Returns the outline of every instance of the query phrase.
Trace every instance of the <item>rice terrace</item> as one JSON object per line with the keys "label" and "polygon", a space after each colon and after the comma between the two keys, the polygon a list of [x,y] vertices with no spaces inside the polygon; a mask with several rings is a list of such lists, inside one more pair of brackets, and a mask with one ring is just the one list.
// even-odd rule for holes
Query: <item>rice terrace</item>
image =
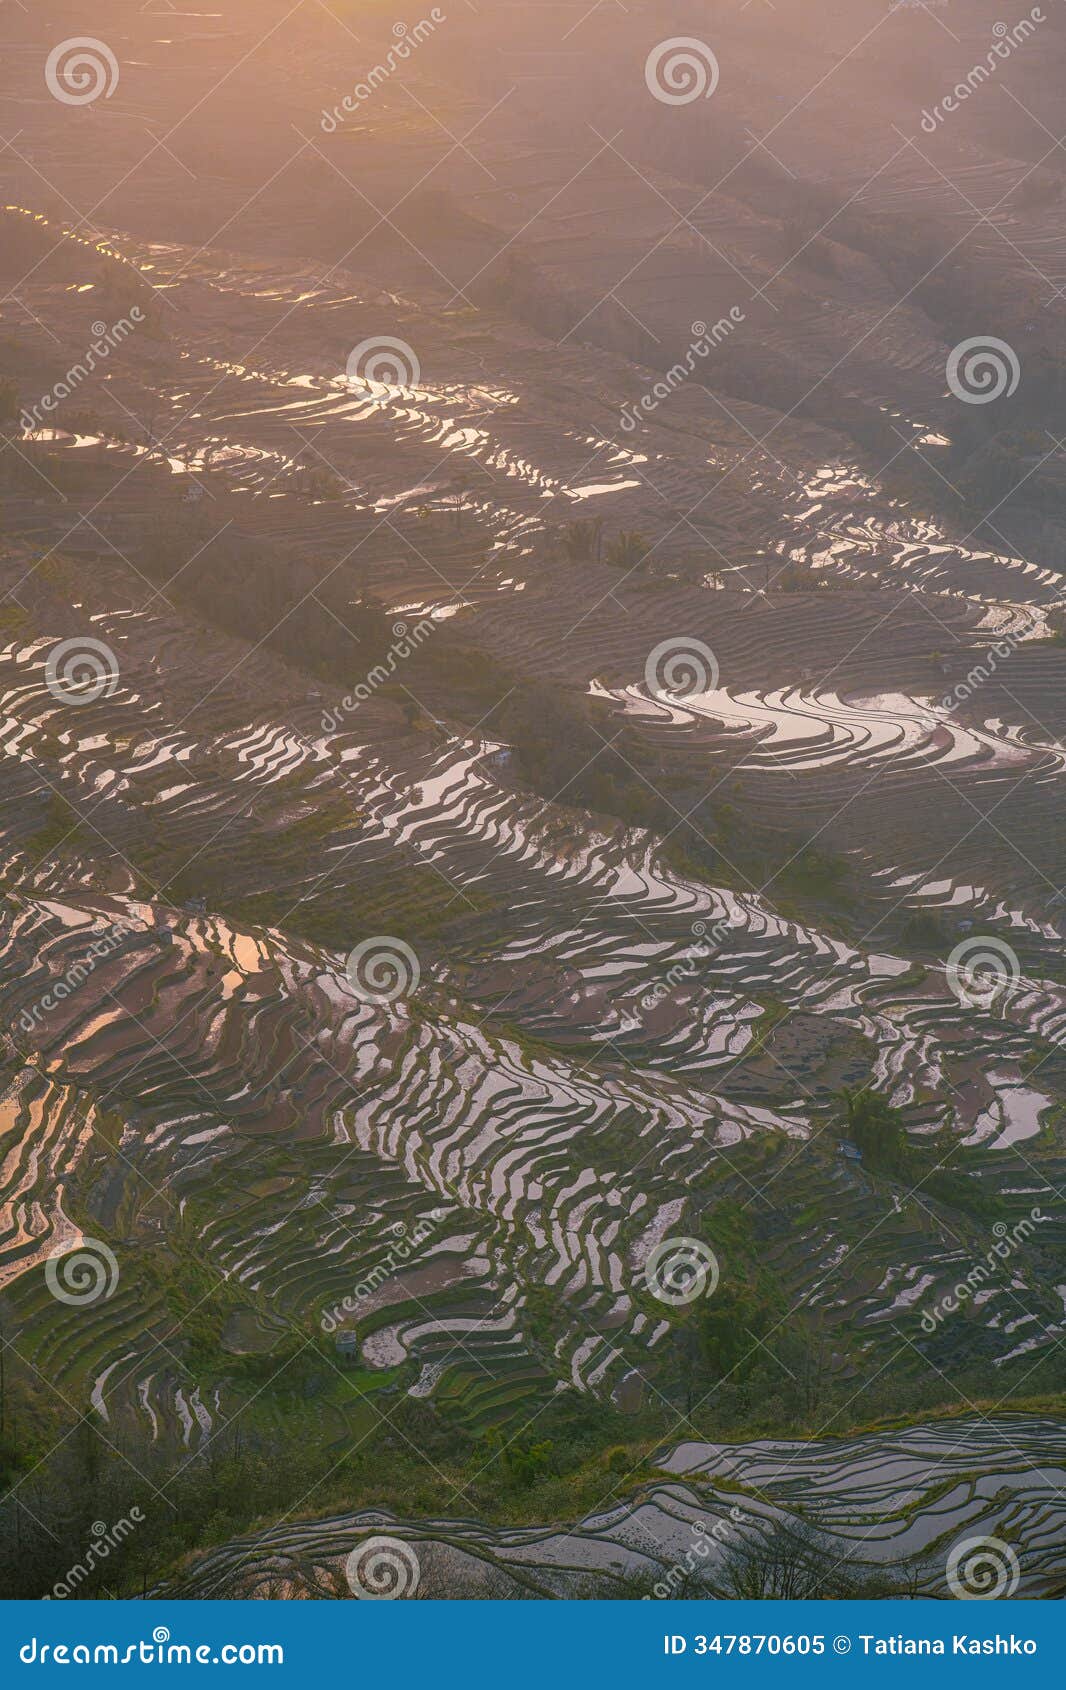
{"label": "rice terrace", "polygon": [[1066,16],[1061,0],[1007,14],[998,1],[643,0],[441,6],[404,16],[381,0],[8,0],[0,16],[0,1584],[8,1599],[1062,1598],[1066,1588],[1066,172],[1062,146]]}

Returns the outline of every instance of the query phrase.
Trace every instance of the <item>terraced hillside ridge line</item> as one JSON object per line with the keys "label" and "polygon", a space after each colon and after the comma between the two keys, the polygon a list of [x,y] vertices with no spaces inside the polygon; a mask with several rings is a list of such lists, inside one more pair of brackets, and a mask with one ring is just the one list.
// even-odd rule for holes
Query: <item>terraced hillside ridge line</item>
{"label": "terraced hillside ridge line", "polygon": [[[485,1599],[600,1597],[623,1591],[653,1595],[676,1591],[676,1568],[695,1569],[683,1593],[727,1597],[743,1557],[764,1556],[789,1528],[803,1535],[817,1521],[817,1553],[828,1567],[842,1564],[853,1579],[895,1575],[900,1587],[930,1598],[951,1599],[945,1572],[949,1551],[960,1539],[985,1537],[1020,1546],[1021,1576],[1017,1594],[1028,1599],[1057,1594],[1062,1584],[1055,1546],[1061,1532],[1062,1424],[1007,1418],[994,1425],[981,1420],[918,1425],[899,1433],[870,1433],[849,1442],[723,1446],[681,1444],[661,1457],[662,1473],[633,1496],[566,1529],[554,1525],[493,1531],[470,1519],[404,1521],[374,1513],[288,1523],[211,1550],[156,1595],[190,1599],[274,1595],[280,1583],[288,1594],[333,1593],[343,1560],[364,1537],[383,1528],[411,1547],[420,1564],[420,1600],[452,1594]],[[690,1552],[702,1540],[710,1554]]]}
{"label": "terraced hillside ridge line", "polygon": [[[374,762],[346,764],[341,788],[363,818],[358,840],[323,841],[355,866],[383,840],[416,846],[453,885],[474,852],[483,896],[488,883],[517,911],[521,935],[489,949],[473,933],[452,966],[441,960],[430,988],[444,1005],[457,987],[491,1013],[502,983],[510,1015],[549,1045],[540,1057],[453,1012],[436,1028],[400,1004],[379,1010],[350,998],[341,959],[209,916],[168,915],[169,944],[160,946],[151,905],[117,898],[100,907],[28,901],[11,935],[12,1020],[85,950],[86,935],[118,919],[130,937],[102,963],[92,989],[34,1025],[30,1048],[54,1075],[108,1101],[135,1075],[143,1120],[155,1093],[186,1100],[192,1114],[157,1118],[122,1151],[154,1188],[181,1190],[183,1227],[193,1225],[184,1179],[175,1181],[173,1159],[189,1143],[193,1185],[208,1175],[215,1193],[227,1162],[243,1170],[254,1145],[330,1143],[339,1168],[336,1186],[317,1155],[312,1200],[295,1200],[311,1170],[280,1184],[277,1223],[261,1207],[256,1237],[235,1252],[224,1225],[204,1214],[197,1250],[273,1308],[278,1297],[290,1320],[313,1319],[359,1281],[388,1237],[385,1211],[369,1232],[350,1223],[351,1202],[338,1200],[355,1152],[394,1172],[410,1203],[459,1205],[457,1238],[433,1237],[440,1277],[416,1284],[406,1315],[404,1276],[365,1315],[362,1350],[370,1365],[418,1363],[411,1389],[447,1389],[441,1361],[487,1354],[496,1372],[511,1355],[527,1393],[549,1376],[608,1395],[637,1358],[632,1265],[660,1209],[682,1218],[674,1195],[714,1161],[716,1148],[771,1129],[804,1137],[809,1088],[799,1075],[780,1105],[702,1092],[714,1071],[732,1072],[765,1016],[754,990],[866,1036],[880,1049],[878,1077],[905,1101],[934,1096],[945,1061],[937,1046],[965,1016],[943,979],[936,991],[906,983],[907,960],[869,956],[774,917],[759,901],[690,884],[660,869],[642,842],[603,837],[561,864],[551,841],[560,821],[496,787],[476,749],[462,743],[430,757],[426,776],[411,785],[381,782]],[[675,1149],[638,1162],[637,1178],[582,1161],[582,1142],[635,1115],[638,1145],[665,1132]],[[331,764],[307,755],[278,769],[249,755],[245,732],[211,742],[233,757],[241,780],[285,781],[290,804],[297,776],[318,792]],[[1010,1142],[1017,1081],[1009,1067],[973,1096],[974,1133]],[[545,1353],[523,1329],[521,1284],[546,1284],[574,1314]],[[696,920],[720,934],[719,946],[691,981],[645,1011],[651,989],[687,956]],[[1052,1033],[1062,1019],[1061,994],[1027,983],[1008,1011],[1020,1028]],[[594,1079],[547,1050],[580,1037],[628,1059],[631,1072]],[[150,1409],[127,1349],[118,1375],[95,1378],[110,1417],[127,1390],[134,1416]],[[868,1288],[863,1322],[894,1306],[891,1278]],[[181,818],[184,788],[149,795]],[[284,1059],[282,1076],[264,1092],[277,1052]],[[989,1037],[1002,1049],[1002,1022],[989,1016]],[[90,790],[112,791],[93,763]],[[175,1397],[185,1445],[195,1434]],[[284,745],[283,729],[257,738]],[[1017,1348],[1004,1328],[999,1353]],[[124,810],[137,789],[125,776]],[[520,1288],[501,1282],[503,1261]],[[565,889],[565,921],[553,917]]]}
{"label": "terraced hillside ridge line", "polygon": [[[415,1555],[419,1597],[947,1597],[964,1534],[1000,1541],[1015,1595],[1060,1597],[1066,1344],[1066,567],[1066,206],[1054,154],[1066,57],[1061,9],[932,135],[921,118],[994,41],[995,0],[950,10],[860,1],[715,7],[713,97],[670,103],[648,88],[647,7],[464,7],[402,51],[380,7],[234,0],[216,15],[98,0],[93,23],[121,75],[87,110],[40,84],[57,42],[47,8],[5,7],[1,86],[0,396],[0,1584],[33,1599],[54,1588],[94,1522],[145,1515],[86,1595],[348,1599],[352,1552],[384,1534]],[[959,370],[977,345],[1006,358],[1003,391],[960,392]],[[663,43],[697,26],[660,6]],[[371,98],[343,99],[378,64]]]}

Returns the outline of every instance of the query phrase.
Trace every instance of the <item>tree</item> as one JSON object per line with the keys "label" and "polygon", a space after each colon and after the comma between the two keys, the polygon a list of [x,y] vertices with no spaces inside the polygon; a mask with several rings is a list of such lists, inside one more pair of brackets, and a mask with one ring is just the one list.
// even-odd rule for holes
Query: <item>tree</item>
{"label": "tree", "polygon": [[649,545],[644,536],[636,531],[622,531],[607,547],[606,560],[609,565],[620,570],[629,571],[636,568],[643,562],[649,551]]}
{"label": "tree", "polygon": [[500,1456],[508,1473],[525,1488],[531,1487],[536,1480],[550,1465],[553,1448],[551,1440],[544,1440],[537,1443],[506,1439],[502,1429],[494,1427],[485,1434],[485,1444],[493,1453],[493,1459]]}
{"label": "tree", "polygon": [[468,472],[464,470],[459,472],[452,478],[447,495],[447,502],[454,513],[457,530],[462,531],[463,517],[467,507],[466,503],[470,490],[470,477]]}
{"label": "tree", "polygon": [[891,1106],[884,1097],[869,1086],[851,1087],[845,1085],[833,1096],[843,1107],[849,1136],[874,1165],[891,1172],[901,1172],[907,1162],[910,1145],[898,1111]]}
{"label": "tree", "polygon": [[599,560],[602,544],[603,518],[579,519],[565,525],[562,534],[563,550],[570,561],[586,561]]}
{"label": "tree", "polygon": [[0,431],[5,437],[15,432],[20,412],[20,404],[17,384],[9,377],[0,377]]}
{"label": "tree", "polygon": [[780,1525],[770,1537],[762,1537],[730,1549],[725,1557],[724,1582],[727,1597],[743,1600],[801,1600],[840,1599],[898,1595],[898,1587],[890,1575],[855,1576],[838,1544],[815,1526],[799,1519]]}

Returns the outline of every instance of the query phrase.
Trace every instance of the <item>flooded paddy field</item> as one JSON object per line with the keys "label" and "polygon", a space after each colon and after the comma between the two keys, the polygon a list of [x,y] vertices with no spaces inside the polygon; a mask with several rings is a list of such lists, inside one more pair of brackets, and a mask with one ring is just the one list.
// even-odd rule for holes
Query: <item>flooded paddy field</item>
{"label": "flooded paddy field", "polygon": [[[643,90],[646,16],[576,18],[564,44],[541,16],[442,22],[367,99],[339,102],[393,38],[378,16],[339,21],[320,7],[143,11],[114,3],[105,23],[121,82],[89,110],[51,97],[40,70],[66,9],[13,16],[0,103],[20,138],[1,161],[0,376],[6,384],[0,587],[0,1326],[10,1355],[0,1539],[16,1544],[80,1493],[121,1514],[142,1485],[186,1518],[130,1560],[126,1585],[185,1597],[351,1595],[348,1559],[369,1535],[413,1545],[425,1597],[645,1595],[682,1563],[707,1595],[792,1578],[943,1597],[952,1547],[968,1535],[1008,1545],[1020,1595],[1061,1595],[1066,790],[1065,485],[1054,423],[1066,277],[1066,213],[1034,145],[1002,116],[984,141],[964,126],[907,144],[899,85],[915,20],[860,7],[881,48],[833,46],[842,16],[780,22],[796,56],[787,78],[764,53],[766,21],[726,7],[719,93],[691,111],[634,108],[621,73]],[[996,427],[950,385],[952,347],[992,323],[1024,370],[1018,409]],[[1043,73],[1018,50],[1016,89],[1042,121],[1063,36],[1050,24]],[[877,65],[876,93],[839,139],[841,84],[855,92]],[[783,126],[781,163],[750,144],[771,109]],[[995,19],[981,0],[962,43],[971,52]],[[27,1579],[52,1566],[43,1536],[19,1573]],[[932,42],[931,79],[953,66],[948,39]],[[814,87],[790,123],[798,65]]]}
{"label": "flooded paddy field", "polygon": [[289,1525],[212,1550],[161,1594],[188,1597],[324,1596],[346,1588],[345,1564],[385,1527],[418,1558],[422,1598],[456,1594],[483,1599],[609,1598],[613,1596],[728,1596],[736,1593],[738,1543],[751,1558],[781,1553],[767,1547],[794,1539],[793,1561],[782,1555],[779,1576],[794,1579],[815,1521],[820,1554],[858,1583],[896,1576],[901,1593],[951,1599],[942,1566],[954,1543],[979,1536],[1025,1543],[1019,1597],[1058,1596],[1061,1591],[1062,1423],[1007,1419],[992,1428],[980,1421],[914,1427],[902,1434],[871,1434],[844,1444],[719,1446],[683,1445],[662,1455],[662,1473],[628,1503],[609,1505],[569,1529],[547,1527],[491,1532],[469,1520],[406,1522],[380,1516],[353,1516]]}

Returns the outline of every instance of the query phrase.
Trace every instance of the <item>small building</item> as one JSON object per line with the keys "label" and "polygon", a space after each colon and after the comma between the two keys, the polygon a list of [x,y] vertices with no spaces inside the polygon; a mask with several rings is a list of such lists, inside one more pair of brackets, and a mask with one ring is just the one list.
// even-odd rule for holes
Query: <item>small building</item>
{"label": "small building", "polygon": [[359,1359],[359,1341],[356,1333],[349,1331],[339,1331],[335,1337],[335,1350],[340,1359],[349,1363],[353,1363]]}
{"label": "small building", "polygon": [[838,1140],[838,1152],[847,1159],[858,1162],[863,1160],[862,1150],[852,1141],[846,1140]]}

